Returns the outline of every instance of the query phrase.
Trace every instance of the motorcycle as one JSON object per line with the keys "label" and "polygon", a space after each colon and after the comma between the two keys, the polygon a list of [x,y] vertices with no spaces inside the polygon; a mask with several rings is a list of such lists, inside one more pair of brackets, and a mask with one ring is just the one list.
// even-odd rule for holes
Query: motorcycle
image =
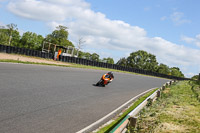
{"label": "motorcycle", "polygon": [[94,85],[96,86],[100,86],[104,87],[110,83],[111,83],[113,79],[112,79],[107,75],[103,75],[99,81]]}

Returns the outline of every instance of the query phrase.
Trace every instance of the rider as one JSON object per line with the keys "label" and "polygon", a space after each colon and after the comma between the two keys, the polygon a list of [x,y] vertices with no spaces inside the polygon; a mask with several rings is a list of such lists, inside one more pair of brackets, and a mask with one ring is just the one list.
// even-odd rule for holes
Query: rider
{"label": "rider", "polygon": [[110,83],[111,83],[114,78],[113,72],[109,72],[105,74],[102,76],[102,78],[104,81],[104,85]]}

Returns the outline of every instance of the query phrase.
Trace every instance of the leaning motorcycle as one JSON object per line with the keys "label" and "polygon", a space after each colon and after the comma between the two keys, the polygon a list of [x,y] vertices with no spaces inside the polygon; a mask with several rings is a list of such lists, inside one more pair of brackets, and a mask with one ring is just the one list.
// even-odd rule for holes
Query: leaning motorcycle
{"label": "leaning motorcycle", "polygon": [[111,81],[110,78],[109,78],[104,75],[103,75],[100,80],[96,83],[96,86],[100,86],[104,87],[110,83],[111,83],[112,79]]}

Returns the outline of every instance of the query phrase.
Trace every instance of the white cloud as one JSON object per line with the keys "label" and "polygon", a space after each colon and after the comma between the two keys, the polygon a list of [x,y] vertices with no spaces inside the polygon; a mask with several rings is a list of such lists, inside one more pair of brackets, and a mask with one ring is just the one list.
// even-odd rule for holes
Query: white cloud
{"label": "white cloud", "polygon": [[0,0],[0,8],[3,6],[1,4],[4,2],[9,1],[7,0]]}
{"label": "white cloud", "polygon": [[[192,71],[189,69],[191,65],[196,65],[200,66],[200,50],[191,49],[184,46],[178,45],[159,37],[155,37],[151,38],[147,36],[147,32],[142,28],[137,26],[133,26],[122,21],[118,20],[112,20],[108,19],[105,15],[99,12],[95,12],[90,9],[90,4],[82,0],[60,0],[56,1],[52,0],[20,0],[16,1],[12,0],[8,5],[8,9],[13,13],[21,17],[47,22],[47,25],[53,29],[60,24],[66,25],[69,29],[70,41],[77,42],[79,37],[83,37],[85,41],[86,49],[89,51],[95,51],[103,57],[105,57],[103,53],[106,51],[110,51],[108,55],[112,55],[115,60],[127,55],[127,53],[133,52],[139,50],[144,50],[156,55],[160,63],[164,63],[170,66],[177,66],[181,68],[187,67],[188,71]],[[191,22],[188,20],[184,19],[184,14],[180,12],[175,12],[171,15],[171,19],[178,25]],[[163,20],[167,19],[167,17],[162,17]],[[200,38],[200,34],[196,38]],[[188,37],[188,41],[190,40]]]}
{"label": "white cloud", "polygon": [[181,40],[186,42],[187,43],[194,43],[195,41],[195,39],[190,37],[185,36],[181,36]]}
{"label": "white cloud", "polygon": [[184,13],[180,12],[174,12],[174,13],[170,15],[171,20],[173,21],[175,25],[181,25],[187,23],[191,23],[191,21],[187,19],[184,18]]}
{"label": "white cloud", "polygon": [[5,26],[3,27],[7,26],[2,22],[0,20],[0,26]]}
{"label": "white cloud", "polygon": [[193,76],[198,74],[195,73],[187,73],[186,76],[189,77],[193,77]]}
{"label": "white cloud", "polygon": [[13,13],[19,16],[30,19],[46,21],[52,21],[54,20],[61,21],[65,19],[65,10],[63,8],[53,4],[46,2],[42,1],[30,0],[21,0],[17,1],[11,1],[8,5],[8,9]]}
{"label": "white cloud", "polygon": [[64,25],[64,23],[60,22],[51,21],[53,22],[48,22],[47,25],[49,27],[50,31],[51,31],[55,30],[57,26],[62,25]]}
{"label": "white cloud", "polygon": [[[22,0],[14,1],[16,0],[11,0],[7,6],[8,10],[17,15],[21,17],[22,17],[35,20],[50,21],[62,21],[75,17],[81,17],[81,14],[88,15],[86,14],[89,13],[87,9],[89,9],[90,5],[87,3],[81,0],[55,0]],[[82,17],[86,17],[88,16],[84,16],[82,15]]]}
{"label": "white cloud", "polygon": [[151,7],[146,7],[145,6],[144,11],[150,11],[151,9]]}
{"label": "white cloud", "polygon": [[164,16],[159,19],[163,21],[167,20],[167,18],[168,17]]}
{"label": "white cloud", "polygon": [[199,34],[197,35],[196,36],[196,37],[199,41],[200,39],[200,34]]}
{"label": "white cloud", "polygon": [[187,42],[185,43],[193,44],[199,47],[200,47],[200,34],[199,34],[194,37],[195,38],[185,36],[181,36],[181,40]]}

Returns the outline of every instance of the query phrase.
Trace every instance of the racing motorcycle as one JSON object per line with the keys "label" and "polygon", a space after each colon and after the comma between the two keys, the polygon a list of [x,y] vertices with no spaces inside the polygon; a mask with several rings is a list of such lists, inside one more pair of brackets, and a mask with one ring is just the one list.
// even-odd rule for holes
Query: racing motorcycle
{"label": "racing motorcycle", "polygon": [[112,73],[112,77],[110,73],[106,73],[108,74],[104,74],[101,78],[96,84],[95,86],[100,86],[104,87],[110,83],[111,83],[114,78],[113,74]]}

